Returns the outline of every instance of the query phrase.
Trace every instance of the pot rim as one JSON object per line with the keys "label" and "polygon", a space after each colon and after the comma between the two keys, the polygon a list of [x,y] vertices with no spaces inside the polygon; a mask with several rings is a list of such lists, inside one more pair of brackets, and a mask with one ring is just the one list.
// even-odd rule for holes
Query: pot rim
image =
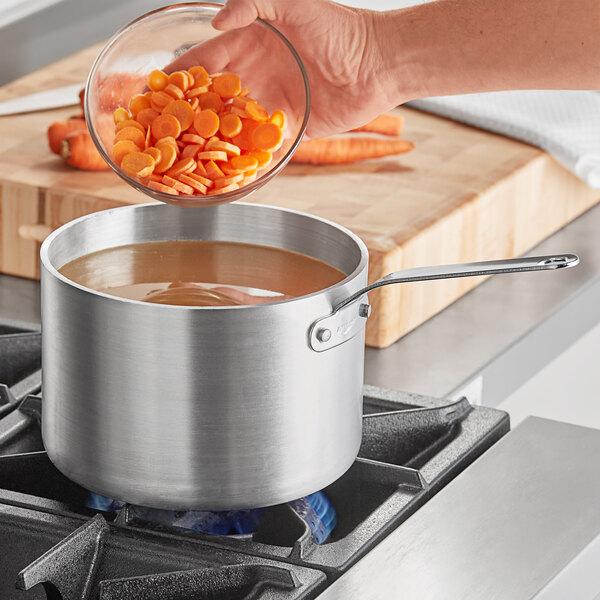
{"label": "pot rim", "polygon": [[[154,201],[146,203],[115,207],[81,216],[61,226],[48,235],[43,242],[40,249],[40,262],[44,270],[63,283],[86,293],[90,293],[110,301],[120,302],[167,311],[245,310],[258,310],[307,300],[342,288],[359,275],[367,265],[369,254],[366,245],[360,237],[347,228],[333,221],[314,215],[293,209],[257,203],[238,201],[227,203],[233,205],[255,206],[264,209],[290,213],[318,221],[333,227],[343,232],[358,246],[361,256],[359,263],[354,270],[338,283],[309,294],[292,298],[262,304],[248,305],[214,306],[192,306],[151,303],[112,295],[82,285],[62,275],[52,263],[49,256],[50,247],[55,239],[71,228],[86,220],[92,219],[97,215],[108,212],[143,209],[155,206],[170,206],[167,204]],[[227,204],[216,207],[199,207],[194,210],[218,208],[225,211]],[[189,208],[175,207],[171,206],[170,209],[181,210],[189,210]]]}

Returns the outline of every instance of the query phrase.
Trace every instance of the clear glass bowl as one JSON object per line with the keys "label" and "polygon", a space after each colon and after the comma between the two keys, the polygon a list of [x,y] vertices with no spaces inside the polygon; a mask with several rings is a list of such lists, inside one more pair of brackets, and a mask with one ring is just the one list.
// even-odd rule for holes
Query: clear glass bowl
{"label": "clear glass bowl", "polygon": [[[94,62],[87,81],[85,97],[85,113],[91,136],[100,153],[115,172],[133,187],[154,199],[179,206],[206,206],[239,200],[254,192],[282,170],[298,146],[307,125],[310,107],[310,92],[307,74],[299,56],[287,39],[269,24],[259,19],[247,27],[229,32],[220,32],[212,27],[211,21],[223,5],[208,3],[186,3],[168,6],[145,14],[121,29],[109,40]],[[250,95],[270,113],[277,109],[283,110],[288,118],[282,145],[274,154],[269,166],[258,171],[255,181],[232,191],[215,195],[177,196],[158,191],[127,175],[111,158],[114,135],[113,112],[119,106],[127,107],[126,103],[116,101],[119,95],[129,96],[146,91],[147,76],[155,69],[166,69],[170,72],[182,68],[188,68],[195,64],[201,64],[211,73],[230,71],[239,74],[243,87],[250,88]]]}

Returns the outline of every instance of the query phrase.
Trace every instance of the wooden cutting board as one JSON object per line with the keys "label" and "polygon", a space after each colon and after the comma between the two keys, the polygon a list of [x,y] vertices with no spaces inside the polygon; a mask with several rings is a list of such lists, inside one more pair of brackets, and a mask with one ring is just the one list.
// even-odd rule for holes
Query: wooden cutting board
{"label": "wooden cutting board", "polygon": [[[400,269],[418,266],[513,257],[521,254],[599,201],[600,191],[589,188],[541,150],[517,141],[404,107],[405,137],[414,141],[416,149],[409,154],[346,166],[317,167],[292,164],[248,201],[292,208],[318,215],[344,225],[363,238],[370,251],[370,281]],[[73,170],[48,150],[45,131],[52,122],[78,112],[77,107],[16,116],[0,117],[0,271],[31,278],[39,277],[39,243],[51,230],[83,214],[115,206],[145,202],[149,199],[125,185],[113,172],[92,173]],[[373,310],[367,329],[367,345],[385,348],[477,285],[483,278],[466,278],[453,280],[389,286],[370,293]],[[97,45],[0,88],[0,101],[84,80],[98,49]]]}

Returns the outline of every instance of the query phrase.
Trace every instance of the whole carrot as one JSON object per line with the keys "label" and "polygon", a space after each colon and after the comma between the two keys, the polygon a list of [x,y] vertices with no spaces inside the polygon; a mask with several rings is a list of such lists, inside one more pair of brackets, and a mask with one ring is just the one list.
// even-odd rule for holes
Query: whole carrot
{"label": "whole carrot", "polygon": [[399,136],[401,135],[404,123],[403,116],[385,113],[376,117],[364,125],[350,131],[355,132],[367,132],[393,136]]}
{"label": "whole carrot", "polygon": [[404,153],[413,149],[413,143],[407,140],[385,139],[347,136],[336,138],[321,138],[301,142],[295,153],[291,158],[291,162],[317,164],[344,164],[374,158]]}
{"label": "whole carrot", "polygon": [[68,134],[80,131],[87,131],[85,120],[82,118],[72,118],[65,121],[56,121],[50,125],[47,132],[49,145],[52,152],[56,154],[61,154],[61,143]]}
{"label": "whole carrot", "polygon": [[98,152],[87,131],[79,131],[67,135],[62,141],[60,154],[63,156],[68,164],[74,167],[85,170],[108,170],[109,166],[107,164]]}

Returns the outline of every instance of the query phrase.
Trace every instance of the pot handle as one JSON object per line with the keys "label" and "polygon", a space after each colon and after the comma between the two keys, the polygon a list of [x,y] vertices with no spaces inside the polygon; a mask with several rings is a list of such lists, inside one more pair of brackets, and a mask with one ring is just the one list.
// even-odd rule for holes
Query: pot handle
{"label": "pot handle", "polygon": [[[356,292],[336,305],[331,314],[314,321],[309,332],[310,344],[314,351],[322,351],[336,346],[355,336],[362,328],[364,319],[369,317],[371,309],[365,294],[374,289],[391,284],[451,278],[532,271],[551,270],[573,267],[579,263],[579,257],[574,254],[554,255],[527,257],[511,259],[410,268],[388,274]],[[364,298],[362,302],[356,302]]]}

